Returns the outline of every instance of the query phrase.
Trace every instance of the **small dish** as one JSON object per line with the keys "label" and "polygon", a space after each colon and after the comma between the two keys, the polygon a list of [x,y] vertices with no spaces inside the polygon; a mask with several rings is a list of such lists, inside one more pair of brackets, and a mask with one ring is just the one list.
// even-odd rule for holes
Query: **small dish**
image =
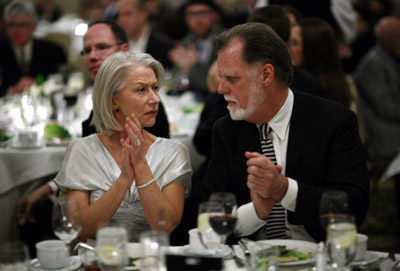
{"label": "small dish", "polygon": [[221,253],[220,254],[214,253],[210,251],[205,249],[203,250],[196,250],[190,247],[190,245],[186,245],[181,247],[180,252],[181,254],[186,255],[205,256],[224,257],[229,255],[232,251],[228,246],[224,246]]}
{"label": "small dish", "polygon": [[357,265],[366,265],[375,262],[379,259],[379,255],[371,251],[367,251],[364,256],[364,258],[358,261],[355,261],[350,264],[354,266]]}
{"label": "small dish", "polygon": [[74,270],[78,269],[81,265],[81,263],[80,256],[71,256],[70,259],[70,265],[69,269],[66,267],[59,269],[50,270],[48,269],[43,269],[40,264],[37,258],[31,260],[31,270],[34,271],[63,271]]}

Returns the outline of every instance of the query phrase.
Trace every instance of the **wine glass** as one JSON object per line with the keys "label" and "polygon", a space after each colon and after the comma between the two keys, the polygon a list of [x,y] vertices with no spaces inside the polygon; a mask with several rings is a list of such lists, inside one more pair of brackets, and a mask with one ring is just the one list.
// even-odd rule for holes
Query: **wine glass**
{"label": "wine glass", "polygon": [[20,271],[29,271],[30,269],[29,252],[27,247],[24,243],[18,242],[13,242],[9,243],[6,243],[1,246],[0,251],[0,270],[9,271],[19,270]]}
{"label": "wine glass", "polygon": [[354,259],[356,254],[357,244],[356,240],[357,238],[357,228],[355,222],[354,216],[350,215],[345,215],[332,219],[328,226],[327,231],[327,245],[328,255],[330,259],[331,267],[334,270],[348,270],[349,265]]}
{"label": "wine glass", "polygon": [[221,243],[221,238],[213,229],[210,224],[209,219],[209,215],[208,210],[211,209],[213,202],[202,202],[199,206],[197,225],[198,232],[201,243],[206,249],[210,251],[211,254],[215,253]]}
{"label": "wine glass", "polygon": [[[211,195],[209,199],[210,204],[208,209],[209,221],[211,226],[215,232],[221,236],[221,248],[226,242],[227,237],[232,233],[236,224],[237,218],[237,207],[236,198],[234,194],[227,192],[218,192]],[[220,248],[219,251],[222,249]]]}
{"label": "wine glass", "polygon": [[123,227],[114,225],[112,226],[107,226],[99,228],[96,235],[96,240],[97,244],[96,249],[97,254],[98,262],[100,266],[101,270],[108,271],[123,271],[127,263],[127,250],[126,245],[128,241],[128,235],[126,229]]}
{"label": "wine glass", "polygon": [[348,213],[348,197],[346,191],[334,190],[328,190],[330,191],[325,191],[322,195],[320,203],[320,211],[319,209],[320,217],[320,221],[321,225],[326,232],[327,228],[330,223],[333,222],[336,217],[345,217]]}
{"label": "wine glass", "polygon": [[73,240],[77,237],[82,227],[81,220],[81,214],[77,198],[68,195],[64,193],[60,193],[59,197],[57,197],[54,203],[52,213],[52,222],[53,230],[56,236],[60,239],[64,241],[67,247],[68,254],[70,252],[70,245]]}

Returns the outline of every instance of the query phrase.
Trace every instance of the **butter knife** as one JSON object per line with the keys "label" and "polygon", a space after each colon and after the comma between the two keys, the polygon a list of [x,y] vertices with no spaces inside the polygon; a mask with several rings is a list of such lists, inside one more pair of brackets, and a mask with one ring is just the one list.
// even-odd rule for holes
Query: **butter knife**
{"label": "butter knife", "polygon": [[245,266],[245,264],[242,259],[238,257],[235,253],[235,251],[233,245],[229,245],[232,251],[232,256],[234,260],[237,267],[241,268]]}

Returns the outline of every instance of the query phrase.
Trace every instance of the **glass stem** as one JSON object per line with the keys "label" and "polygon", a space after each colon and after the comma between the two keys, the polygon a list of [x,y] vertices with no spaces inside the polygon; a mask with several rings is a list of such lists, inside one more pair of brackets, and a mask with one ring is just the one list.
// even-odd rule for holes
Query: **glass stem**
{"label": "glass stem", "polygon": [[220,254],[222,254],[225,243],[226,245],[227,235],[221,235],[221,241],[219,246],[218,247],[217,253]]}

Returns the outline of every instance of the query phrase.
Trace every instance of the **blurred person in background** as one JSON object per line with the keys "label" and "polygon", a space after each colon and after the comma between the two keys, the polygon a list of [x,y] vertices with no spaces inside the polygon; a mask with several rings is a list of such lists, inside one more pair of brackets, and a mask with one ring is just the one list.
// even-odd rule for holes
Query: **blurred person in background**
{"label": "blurred person in background", "polygon": [[389,16],[379,20],[375,28],[376,43],[361,60],[357,68],[353,74],[355,83],[359,94],[359,110],[362,123],[363,135],[368,157],[375,172],[371,172],[374,178],[379,177],[388,164],[396,155],[400,146],[400,56],[400,18]]}
{"label": "blurred person in background", "polygon": [[289,47],[293,65],[304,69],[312,74],[319,84],[320,91],[320,96],[340,103],[350,108],[353,102],[353,97],[343,71],[341,60],[338,49],[338,41],[335,33],[332,27],[326,22],[317,18],[303,18],[297,26],[292,27]]}
{"label": "blurred person in background", "polygon": [[62,15],[62,13],[59,7],[55,4],[54,0],[35,0],[35,7],[38,17],[39,21],[45,21],[49,23],[57,21]]}
{"label": "blurred person in background", "polygon": [[63,192],[78,199],[82,215],[82,229],[79,234],[79,240],[95,239],[98,226],[114,221],[126,227],[130,236],[129,241],[137,242],[140,232],[159,229],[161,218],[165,232],[170,233],[180,222],[185,198],[190,194],[192,173],[188,151],[182,143],[155,136],[142,128],[154,126],[160,100],[158,94],[159,88],[163,81],[164,72],[161,64],[147,53],[118,52],[107,58],[101,65],[96,76],[93,89],[93,122],[98,133],[74,141],[69,144],[63,166],[54,180]]}
{"label": "blurred person in background", "polygon": [[[290,44],[289,40],[291,32],[291,23],[286,10],[282,6],[276,5],[270,5],[254,9],[248,18],[248,22],[258,22],[263,23],[271,27],[285,43],[289,48]],[[293,66],[294,77],[292,83],[290,84],[290,88],[296,91],[299,90],[310,94],[319,96],[319,86],[317,82],[313,76],[307,71],[299,67]]]}
{"label": "blurred person in background", "polygon": [[162,63],[165,68],[170,68],[172,64],[167,53],[173,48],[173,41],[168,37],[152,28],[149,19],[150,13],[146,4],[146,0],[120,0],[118,3],[118,22],[124,29],[127,34],[129,41],[129,46],[131,51],[134,52],[148,53],[154,57],[154,58]]}
{"label": "blurred person in background", "polygon": [[0,67],[2,71],[2,83],[0,87],[0,98],[6,94],[21,93],[35,82],[35,77],[41,75],[46,78],[49,74],[56,73],[64,66],[67,65],[67,60],[66,55],[61,46],[52,42],[34,38],[33,34],[36,28],[37,20],[37,16],[34,7],[30,1],[18,0],[14,0],[5,7],[3,16],[7,38],[0,41]]}
{"label": "blurred person in background", "polygon": [[223,28],[220,23],[220,8],[211,0],[189,0],[184,5],[182,10],[184,14],[185,20],[189,33],[183,38],[181,43],[173,48],[169,53],[170,58],[183,77],[187,77],[188,81],[188,85],[183,87],[196,92],[198,100],[202,100],[207,96],[208,92],[206,81],[208,71],[211,65],[216,59],[216,52],[214,47],[215,35],[223,31]]}

